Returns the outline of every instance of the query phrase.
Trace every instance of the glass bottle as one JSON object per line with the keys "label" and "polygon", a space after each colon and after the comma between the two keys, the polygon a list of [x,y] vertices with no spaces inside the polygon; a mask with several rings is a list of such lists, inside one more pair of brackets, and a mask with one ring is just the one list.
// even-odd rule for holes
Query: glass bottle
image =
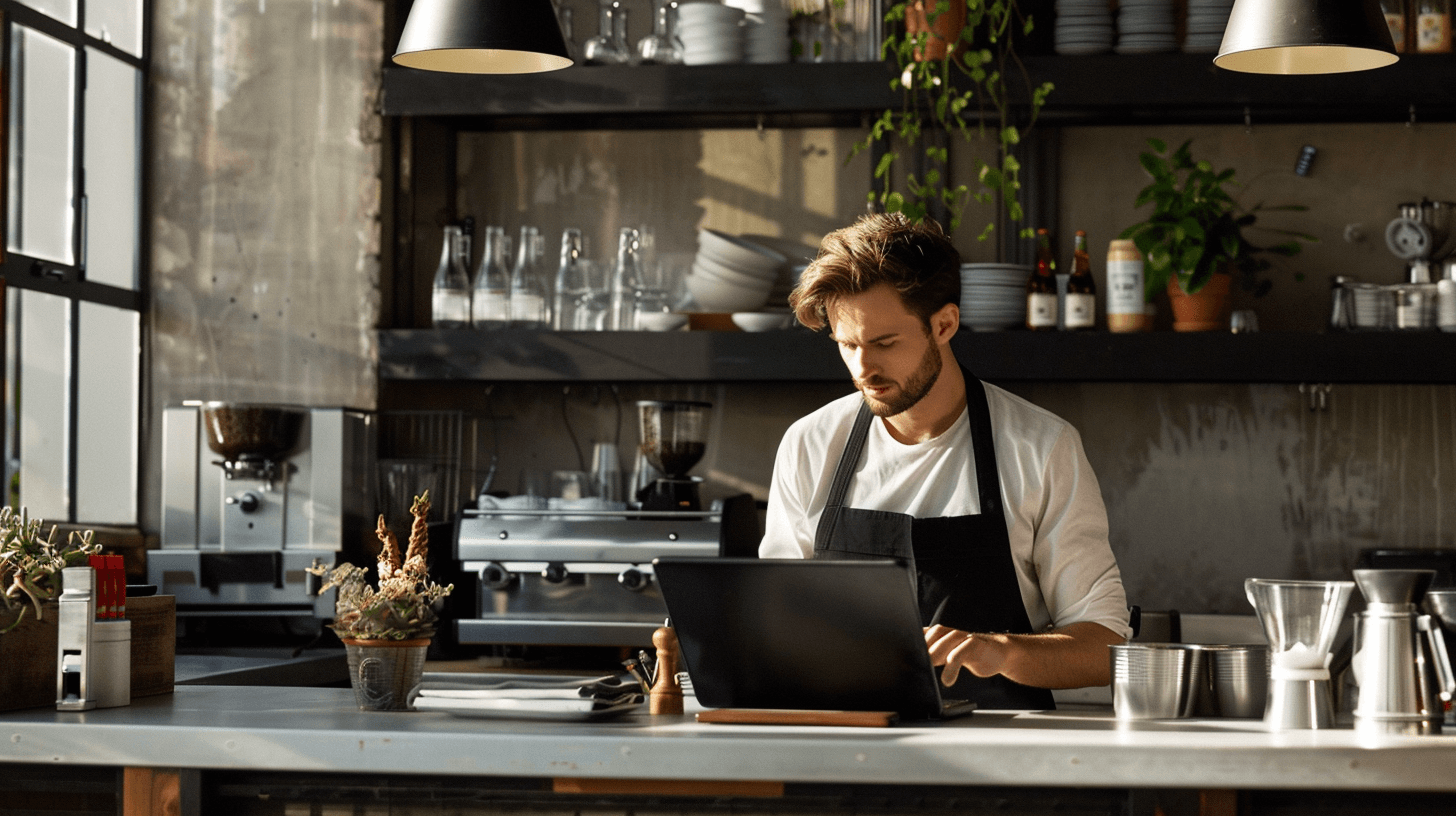
{"label": "glass bottle", "polygon": [[611,288],[611,304],[607,324],[608,330],[630,330],[634,328],[635,289],[639,278],[639,234],[637,228],[625,227],[619,231],[619,240],[616,263],[613,272]]}
{"label": "glass bottle", "polygon": [[523,226],[520,231],[517,259],[510,280],[510,303],[511,326],[515,328],[542,329],[550,325],[549,295],[547,283],[541,261],[544,255],[544,242],[539,229],[533,226]]}
{"label": "glass bottle", "polygon": [[628,9],[620,2],[615,2],[616,11],[612,29],[613,35],[612,41],[614,50],[622,55],[622,62],[626,63],[632,61],[632,51],[627,37],[628,25]]}
{"label": "glass bottle", "polygon": [[465,328],[469,326],[471,307],[471,294],[467,260],[462,260],[462,251],[466,246],[461,226],[444,226],[441,256],[433,282],[431,301],[433,326],[437,328]]}
{"label": "glass bottle", "polygon": [[569,59],[577,60],[578,50],[574,40],[574,13],[572,7],[565,5],[560,5],[558,13],[558,19]]}
{"label": "glass bottle", "polygon": [[484,250],[476,275],[471,314],[471,323],[477,329],[493,330],[508,327],[510,319],[510,242],[502,226],[486,226]]}
{"label": "glass bottle", "polygon": [[1096,311],[1096,286],[1091,271],[1086,232],[1081,229],[1075,232],[1072,269],[1067,281],[1065,303],[1065,314],[1063,324],[1067,330],[1089,330],[1094,328]]}
{"label": "glass bottle", "polygon": [[1450,0],[1416,0],[1416,51],[1420,53],[1446,53],[1452,51]]}
{"label": "glass bottle", "polygon": [[1047,228],[1037,228],[1036,235],[1038,244],[1036,266],[1027,284],[1026,327],[1034,331],[1046,331],[1055,330],[1058,324],[1057,287],[1055,276],[1055,260],[1051,249],[1049,234]]}
{"label": "glass bottle", "polygon": [[625,47],[618,49],[616,41],[616,20],[619,14],[625,14],[618,0],[599,0],[599,27],[598,34],[587,41],[582,48],[583,62],[587,65],[614,65],[627,63],[631,57]]}
{"label": "glass bottle", "polygon": [[591,296],[591,292],[584,255],[584,240],[580,229],[568,228],[562,232],[559,263],[555,281],[552,311],[552,328],[559,331],[585,328],[578,325],[578,316],[583,310],[585,300]]}
{"label": "glass bottle", "polygon": [[656,4],[653,32],[639,41],[637,45],[637,54],[641,64],[682,64],[682,52],[675,44],[671,18],[674,11],[669,0],[655,0]]}

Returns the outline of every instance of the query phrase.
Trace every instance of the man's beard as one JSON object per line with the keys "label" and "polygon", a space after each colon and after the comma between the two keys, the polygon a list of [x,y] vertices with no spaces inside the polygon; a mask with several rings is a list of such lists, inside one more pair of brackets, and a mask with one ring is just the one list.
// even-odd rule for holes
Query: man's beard
{"label": "man's beard", "polygon": [[871,387],[893,383],[879,378],[855,383],[860,389],[865,402],[876,417],[885,418],[897,415],[911,408],[927,395],[936,382],[942,369],[943,363],[937,345],[931,343],[920,364],[898,391],[889,401],[880,401],[868,395],[864,390],[867,386]]}

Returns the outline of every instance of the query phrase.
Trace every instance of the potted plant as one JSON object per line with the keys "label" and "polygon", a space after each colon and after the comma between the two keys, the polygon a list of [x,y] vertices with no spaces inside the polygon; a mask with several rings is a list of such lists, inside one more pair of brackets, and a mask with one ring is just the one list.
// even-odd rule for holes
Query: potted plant
{"label": "potted plant", "polygon": [[433,605],[453,591],[453,585],[442,586],[431,581],[427,568],[429,491],[415,497],[410,510],[412,522],[407,550],[402,560],[397,540],[380,514],[376,532],[382,546],[378,559],[377,587],[367,583],[367,569],[345,562],[331,568],[321,567],[310,571],[327,577],[319,594],[337,587],[334,622],[330,625],[346,646],[351,681],[359,708],[371,710],[409,710],[408,692],[420,682],[426,650],[434,633],[437,617]]}
{"label": "potted plant", "polygon": [[[882,54],[895,60],[897,74],[890,84],[904,96],[902,106],[885,110],[873,124],[867,137],[852,148],[850,158],[880,142],[887,147],[873,171],[879,186],[869,194],[870,202],[889,212],[900,212],[918,222],[943,207],[948,231],[957,228],[967,201],[999,205],[1010,223],[1019,223],[1024,215],[1019,199],[1020,164],[1012,151],[1035,121],[1053,86],[1048,82],[1034,87],[1015,50],[1016,37],[1032,31],[1032,19],[1022,13],[1015,0],[896,0],[887,7]],[[995,145],[995,160],[973,159],[977,189],[954,184],[943,168],[949,160],[949,148],[926,136],[929,130],[942,130],[967,142],[988,141]],[[928,161],[923,174],[904,173],[903,192],[896,189],[897,142],[907,149],[921,151]],[[1013,103],[1025,103],[1025,115],[1018,121],[1012,114]],[[978,237],[983,241],[994,231],[994,220],[982,229]],[[1020,237],[1031,237],[1031,226],[1021,227]]]}
{"label": "potted plant", "polygon": [[94,531],[71,532],[62,543],[57,541],[55,526],[42,536],[43,521],[29,518],[24,507],[17,513],[4,506],[0,511],[0,688],[0,710],[35,707],[54,703],[56,698],[57,599],[62,590],[61,569],[87,565],[89,556],[100,553],[101,545],[94,543]]}
{"label": "potted plant", "polygon": [[1148,220],[1128,227],[1119,237],[1132,239],[1144,257],[1145,295],[1150,303],[1158,291],[1167,290],[1174,313],[1174,329],[1189,331],[1220,329],[1227,314],[1227,301],[1235,273],[1241,278],[1243,287],[1257,297],[1268,292],[1273,283],[1260,275],[1271,266],[1268,255],[1289,257],[1301,252],[1300,240],[1313,241],[1315,237],[1286,230],[1269,230],[1289,237],[1288,241],[1262,246],[1249,242],[1243,232],[1255,224],[1259,211],[1305,211],[1307,207],[1295,205],[1241,207],[1225,187],[1237,185],[1234,169],[1214,170],[1209,162],[1192,159],[1189,140],[1170,153],[1163,140],[1149,139],[1150,151],[1140,153],[1140,162],[1153,181],[1139,192],[1134,206],[1153,205]]}

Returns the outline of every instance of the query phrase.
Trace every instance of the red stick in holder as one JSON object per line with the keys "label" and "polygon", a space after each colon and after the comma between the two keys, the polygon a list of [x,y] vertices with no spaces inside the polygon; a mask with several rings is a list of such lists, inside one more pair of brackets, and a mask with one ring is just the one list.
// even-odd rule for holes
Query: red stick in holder
{"label": "red stick in holder", "polygon": [[97,554],[88,556],[88,563],[95,573],[95,615],[97,619],[108,619],[111,606],[107,556]]}
{"label": "red stick in holder", "polygon": [[107,557],[111,567],[110,571],[113,578],[115,591],[113,597],[113,617],[121,619],[126,617],[126,582],[124,557],[120,555],[111,555]]}

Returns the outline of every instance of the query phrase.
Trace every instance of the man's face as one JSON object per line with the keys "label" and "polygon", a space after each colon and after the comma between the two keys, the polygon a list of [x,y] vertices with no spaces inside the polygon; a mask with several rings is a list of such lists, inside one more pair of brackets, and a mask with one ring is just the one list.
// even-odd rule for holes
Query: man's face
{"label": "man's face", "polygon": [[842,298],[834,303],[828,314],[833,335],[847,368],[866,403],[877,417],[891,417],[910,409],[929,393],[943,368],[940,350],[920,318],[906,309],[898,294],[889,285],[879,285],[861,294]]}

